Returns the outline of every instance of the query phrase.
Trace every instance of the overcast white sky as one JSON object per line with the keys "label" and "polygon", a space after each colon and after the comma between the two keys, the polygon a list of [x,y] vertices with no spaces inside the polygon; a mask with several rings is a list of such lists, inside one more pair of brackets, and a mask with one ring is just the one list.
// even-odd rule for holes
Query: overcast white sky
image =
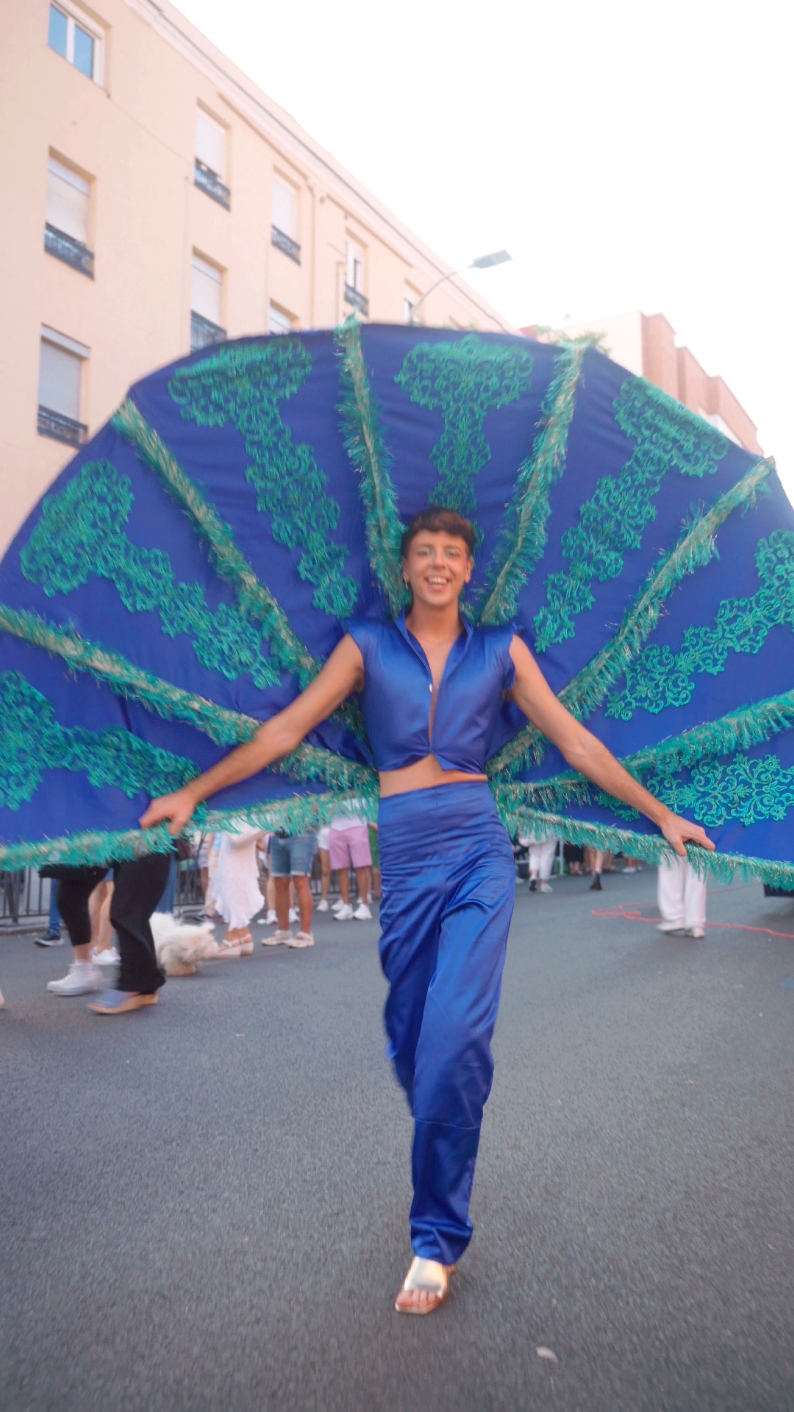
{"label": "overcast white sky", "polygon": [[348,0],[337,6],[325,0],[177,0],[181,11],[446,260],[457,266],[486,251],[507,247],[515,263],[471,276],[481,291],[514,324],[577,322],[626,311],[663,312],[709,373],[721,373],[758,426],[761,445],[773,455],[794,501],[794,431],[788,406],[792,388],[792,56],[790,12],[779,0],[655,0],[543,0]]}

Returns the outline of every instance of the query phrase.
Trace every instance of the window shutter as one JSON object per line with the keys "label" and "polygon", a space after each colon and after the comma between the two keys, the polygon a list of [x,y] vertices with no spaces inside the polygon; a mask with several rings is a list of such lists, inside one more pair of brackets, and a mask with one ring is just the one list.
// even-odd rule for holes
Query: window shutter
{"label": "window shutter", "polygon": [[196,158],[222,181],[225,179],[226,157],[226,131],[199,108],[197,114],[196,141]]}
{"label": "window shutter", "polygon": [[195,254],[192,261],[192,287],[191,310],[217,326],[221,326],[221,308],[222,272]]}
{"label": "window shutter", "polygon": [[47,223],[83,244],[88,244],[89,182],[53,158],[49,158],[48,168]]}
{"label": "window shutter", "polygon": [[296,192],[282,181],[276,178],[273,184],[272,224],[284,234],[297,241],[297,197]]}
{"label": "window shutter", "polygon": [[76,421],[80,421],[80,388],[82,359],[78,356],[42,339],[41,345],[39,391],[39,405]]}

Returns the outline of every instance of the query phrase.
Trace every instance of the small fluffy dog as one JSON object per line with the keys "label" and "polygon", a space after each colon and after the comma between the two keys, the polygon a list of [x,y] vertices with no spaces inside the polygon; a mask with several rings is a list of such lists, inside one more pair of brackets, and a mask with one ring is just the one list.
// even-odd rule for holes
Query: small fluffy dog
{"label": "small fluffy dog", "polygon": [[213,935],[213,925],[210,921],[198,924],[183,924],[178,922],[172,913],[154,913],[151,918],[151,925],[158,961],[169,977],[189,976],[196,973],[202,961],[214,958],[218,953],[218,947]]}

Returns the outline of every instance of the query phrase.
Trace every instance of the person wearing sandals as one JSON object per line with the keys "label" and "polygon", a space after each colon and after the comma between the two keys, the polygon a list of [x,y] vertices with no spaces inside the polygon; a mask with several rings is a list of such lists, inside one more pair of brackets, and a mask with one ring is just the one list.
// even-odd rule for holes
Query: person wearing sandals
{"label": "person wearing sandals", "polygon": [[250,927],[251,919],[262,909],[263,899],[259,883],[255,848],[262,831],[257,827],[235,819],[235,831],[221,833],[217,866],[213,878],[213,890],[216,910],[227,926],[226,934],[219,946],[219,959],[236,959],[243,955],[252,955],[254,948]]}
{"label": "person wearing sandals", "polygon": [[494,1072],[491,1048],[515,889],[514,855],[483,773],[505,697],[513,701],[575,768],[610,794],[647,814],[681,856],[686,839],[713,848],[702,828],[676,816],[642,787],[554,696],[524,642],[507,626],[473,628],[460,613],[459,598],[472,576],[475,533],[470,523],[454,512],[432,507],[414,518],[401,539],[402,572],[412,603],[395,621],[356,620],[312,683],[285,709],[261,726],[254,737],[184,789],[154,801],[141,819],[143,828],[168,820],[172,834],[183,830],[199,802],[284,756],[352,694],[358,691],[380,784],[379,838],[382,885],[380,956],[390,988],[385,1013],[389,1055],[414,1119],[410,1229],[414,1258],[395,1305],[400,1313],[425,1315],[438,1308],[447,1296],[450,1274],[472,1237],[469,1204],[484,1109]]}

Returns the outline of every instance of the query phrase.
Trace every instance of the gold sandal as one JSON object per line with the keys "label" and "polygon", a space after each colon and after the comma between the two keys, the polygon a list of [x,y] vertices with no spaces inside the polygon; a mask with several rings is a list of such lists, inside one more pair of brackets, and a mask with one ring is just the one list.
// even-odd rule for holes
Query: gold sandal
{"label": "gold sandal", "polygon": [[434,1312],[445,1302],[449,1293],[449,1276],[456,1271],[456,1265],[446,1266],[435,1261],[415,1256],[400,1292],[425,1291],[433,1297],[423,1308],[400,1304],[399,1297],[395,1305],[396,1312],[412,1315],[425,1315]]}

